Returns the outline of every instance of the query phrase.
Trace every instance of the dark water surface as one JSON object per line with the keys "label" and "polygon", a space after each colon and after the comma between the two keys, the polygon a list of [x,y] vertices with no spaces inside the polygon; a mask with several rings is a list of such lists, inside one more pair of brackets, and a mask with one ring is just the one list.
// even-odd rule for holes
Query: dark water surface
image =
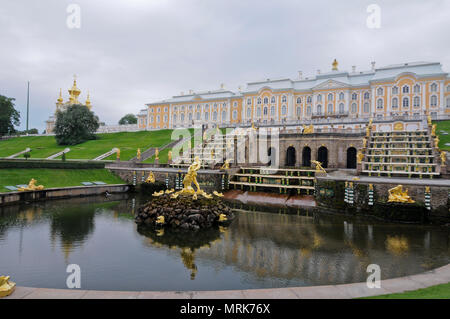
{"label": "dark water surface", "polygon": [[126,195],[116,195],[107,199],[99,197],[52,201],[12,207],[0,208],[0,274],[8,274],[20,286],[66,288],[67,264],[78,264],[81,268],[81,288],[101,290],[207,290],[260,288],[336,284],[365,281],[368,275],[366,269],[369,264],[377,264],[381,267],[383,279],[418,273],[450,263],[450,229],[445,227],[391,224],[371,221],[356,221],[344,216],[322,215],[305,216],[262,212],[238,211],[236,220],[227,228],[217,228],[190,235],[166,232],[160,235],[144,228],[138,228],[134,222],[133,210],[139,205],[140,200],[130,198]]}

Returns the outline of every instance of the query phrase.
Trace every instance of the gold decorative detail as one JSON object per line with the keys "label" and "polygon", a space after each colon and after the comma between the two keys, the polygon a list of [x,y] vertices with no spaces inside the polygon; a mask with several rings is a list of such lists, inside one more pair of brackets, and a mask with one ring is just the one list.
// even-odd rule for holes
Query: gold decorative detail
{"label": "gold decorative detail", "polygon": [[370,136],[370,132],[371,130],[369,125],[367,125],[366,128],[366,137],[369,138]]}
{"label": "gold decorative detail", "polygon": [[117,158],[117,160],[120,160],[120,150],[118,147],[116,152]]}
{"label": "gold decorative detail", "polygon": [[165,191],[163,190],[159,191],[161,192],[155,192],[151,195],[154,197],[159,197],[163,195],[164,195]]}
{"label": "gold decorative detail", "polygon": [[367,138],[364,138],[363,141],[363,148],[364,150],[367,146]]}
{"label": "gold decorative detail", "polygon": [[62,93],[62,89],[60,89],[59,98],[57,100],[57,104],[58,104],[62,105],[64,101],[63,100]]}
{"label": "gold decorative detail", "polygon": [[430,114],[429,116],[428,114],[427,119],[428,126],[431,126],[432,124],[432,120]]}
{"label": "gold decorative detail", "polygon": [[431,134],[433,137],[436,136],[436,129],[437,125],[435,124],[432,125],[432,130]]}
{"label": "gold decorative detail", "polygon": [[360,179],[360,178],[355,176],[355,177],[352,178],[352,180],[357,181],[361,180]]}
{"label": "gold decorative detail", "polygon": [[440,155],[441,159],[441,165],[444,166],[446,165],[447,158],[446,153],[446,151],[441,151]]}
{"label": "gold decorative detail", "polygon": [[168,154],[168,161],[172,161],[172,151],[169,151]]}
{"label": "gold decorative detail", "polygon": [[338,62],[335,58],[332,64],[332,70],[334,71],[338,71]]}
{"label": "gold decorative detail", "polygon": [[[185,194],[192,195],[194,200],[197,200],[197,195],[201,195],[204,197],[209,199],[212,198],[212,195],[208,194],[201,189],[196,178],[198,170],[201,168],[201,162],[198,156],[196,156],[193,163],[189,166],[188,171],[183,180],[183,189],[173,194],[172,194],[171,198],[177,198],[181,194]],[[192,182],[196,188],[196,191],[192,186]]]}
{"label": "gold decorative detail", "polygon": [[18,191],[30,191],[43,190],[44,188],[44,186],[42,185],[36,186],[36,184],[37,180],[36,180],[33,178],[32,178],[29,183],[27,187],[22,187],[18,188]]}
{"label": "gold decorative detail", "polygon": [[0,298],[8,296],[14,292],[16,285],[16,283],[11,281],[9,281],[10,277],[11,276],[0,276]]}
{"label": "gold decorative detail", "polygon": [[403,131],[404,129],[404,124],[400,122],[396,123],[394,125],[394,131]]}
{"label": "gold decorative detail", "polygon": [[360,164],[361,164],[364,158],[364,154],[360,151],[358,151],[357,154],[357,163]]}
{"label": "gold decorative detail", "polygon": [[437,136],[434,141],[435,141],[435,148],[439,148],[439,142],[440,140],[438,136]]}
{"label": "gold decorative detail", "polygon": [[216,191],[213,191],[213,194],[218,197],[224,197],[223,193],[220,193]]}
{"label": "gold decorative detail", "polygon": [[221,214],[219,216],[219,220],[217,221],[221,222],[224,222],[228,220],[225,214]]}
{"label": "gold decorative detail", "polygon": [[374,189],[373,184],[369,184],[369,190],[373,191]]}
{"label": "gold decorative detail", "polygon": [[145,182],[146,183],[155,183],[155,178],[153,172],[150,172]]}
{"label": "gold decorative detail", "polygon": [[92,106],[91,107],[90,95],[88,91],[87,96],[87,98],[85,104],[87,108],[88,106],[89,111],[90,110]]}
{"label": "gold decorative detail", "polygon": [[79,88],[77,87],[76,76],[75,74],[74,76],[73,87],[68,90],[69,94],[70,94],[69,99],[70,104],[77,104],[79,103],[78,98],[81,92]]}
{"label": "gold decorative detail", "polygon": [[314,160],[312,160],[311,163],[313,163],[316,167],[316,172],[321,172],[326,173],[325,169],[322,167],[322,163],[318,161]]}
{"label": "gold decorative detail", "polygon": [[172,189],[167,189],[165,192],[165,194],[170,194],[174,192],[176,190]]}
{"label": "gold decorative detail", "polygon": [[430,186],[426,186],[425,189],[425,193],[430,193]]}
{"label": "gold decorative detail", "polygon": [[229,163],[230,161],[228,158],[223,165],[222,164],[221,169],[228,170],[226,169],[230,169]]}
{"label": "gold decorative detail", "polygon": [[137,160],[141,160],[141,151],[139,147],[137,150]]}
{"label": "gold decorative detail", "polygon": [[411,203],[415,203],[415,202],[408,194],[408,190],[407,188],[404,192],[402,184],[388,190],[389,196],[388,202],[392,202]]}
{"label": "gold decorative detail", "polygon": [[155,160],[159,160],[159,150],[160,149],[156,148],[155,153]]}
{"label": "gold decorative detail", "polygon": [[312,124],[308,126],[304,125],[303,126],[303,134],[310,134],[314,133],[314,128]]}
{"label": "gold decorative detail", "polygon": [[163,225],[165,223],[165,219],[163,215],[159,216],[158,216],[156,220],[156,224],[159,224]]}

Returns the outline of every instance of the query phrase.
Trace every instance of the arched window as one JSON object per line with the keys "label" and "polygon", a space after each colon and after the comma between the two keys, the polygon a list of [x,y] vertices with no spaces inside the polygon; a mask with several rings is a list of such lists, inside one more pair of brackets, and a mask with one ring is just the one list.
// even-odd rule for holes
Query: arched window
{"label": "arched window", "polygon": [[192,121],[192,113],[189,113],[189,121]]}
{"label": "arched window", "polygon": [[[150,116],[150,123],[153,123],[153,116]],[[175,117],[176,117],[176,116],[175,115]]]}
{"label": "arched window", "polygon": [[261,115],[261,107],[257,107],[257,117],[260,117]]}
{"label": "arched window", "polygon": [[226,111],[224,111],[226,110],[222,111],[222,121],[225,121],[227,116],[226,115]]}
{"label": "arched window", "polygon": [[286,103],[287,102],[287,98],[284,94],[282,97],[282,103]]}
{"label": "arched window", "polygon": [[238,113],[237,110],[234,110],[232,114],[233,118],[233,120],[236,120],[237,118]]}
{"label": "arched window", "polygon": [[282,114],[283,116],[286,115],[287,111],[287,109],[286,105],[283,105],[282,108]]}
{"label": "arched window", "polygon": [[370,96],[369,92],[365,92],[364,95],[364,99],[366,100],[370,98]]}
{"label": "arched window", "polygon": [[413,104],[414,102],[414,107],[420,107],[420,98],[421,97],[417,96],[413,98],[415,99],[414,100]]}
{"label": "arched window", "polygon": [[317,102],[321,102],[322,100],[322,96],[319,94],[317,97]]}
{"label": "arched window", "polygon": [[197,112],[196,115],[196,119],[199,120],[200,120],[201,114],[200,116],[200,112]]}
{"label": "arched window", "polygon": [[309,96],[307,98],[307,103],[312,103],[312,98],[313,97]]}
{"label": "arched window", "polygon": [[377,94],[378,96],[382,96],[384,92],[383,88],[379,87],[377,90]]}
{"label": "arched window", "polygon": [[251,105],[251,100],[249,97],[247,100],[247,104],[250,105]]}
{"label": "arched window", "polygon": [[332,104],[328,104],[327,111],[328,114],[332,114],[333,112],[333,105]]}
{"label": "arched window", "polygon": [[301,97],[298,97],[297,100],[297,104],[300,104],[301,102]]}
{"label": "arched window", "polygon": [[382,109],[383,107],[383,99],[378,99],[377,102],[377,109]]}
{"label": "arched window", "polygon": [[180,117],[180,121],[183,122],[184,122],[185,117],[183,112]]}
{"label": "arched window", "polygon": [[392,108],[397,108],[398,106],[398,98],[394,97],[392,100]]}
{"label": "arched window", "polygon": [[356,113],[357,111],[357,104],[356,103],[352,103],[351,108],[352,113]]}
{"label": "arched window", "polygon": [[398,87],[394,86],[392,89],[392,94],[395,94],[393,95],[398,94]]}
{"label": "arched window", "polygon": [[332,101],[333,99],[333,95],[334,94],[330,93],[328,95],[328,101]]}
{"label": "arched window", "polygon": [[257,100],[257,104],[261,104],[262,101],[261,98],[258,98]]}
{"label": "arched window", "polygon": [[168,115],[164,115],[164,122],[167,122],[168,120]]}
{"label": "arched window", "polygon": [[311,113],[312,109],[311,111],[311,107],[312,106],[308,105],[306,110],[307,114],[307,115],[311,115]]}
{"label": "arched window", "polygon": [[403,94],[409,94],[409,89],[410,89],[409,85],[404,85],[402,89]]}
{"label": "arched window", "polygon": [[209,112],[205,112],[204,115],[205,122],[206,121],[210,120],[209,119]]}
{"label": "arched window", "polygon": [[318,115],[322,114],[322,105],[318,104],[320,105],[317,105],[317,114],[320,114]]}
{"label": "arched window", "polygon": [[414,93],[420,93],[420,85],[418,84],[417,83],[414,87]]}
{"label": "arched window", "polygon": [[247,118],[250,118],[251,116],[251,108],[247,108]]}
{"label": "arched window", "polygon": [[213,121],[217,121],[217,115],[218,115],[216,111],[214,111],[213,114]]}
{"label": "arched window", "polygon": [[272,104],[276,103],[276,100],[274,96],[271,97],[271,102]]}
{"label": "arched window", "polygon": [[177,120],[177,116],[175,113],[173,116],[173,122],[175,122],[176,124]]}
{"label": "arched window", "polygon": [[446,107],[449,108],[450,108],[450,97],[447,97],[446,102]]}
{"label": "arched window", "polygon": [[405,108],[409,107],[409,99],[408,97],[404,97],[403,100],[402,104],[403,108]]}
{"label": "arched window", "polygon": [[344,105],[345,104],[341,103],[339,105],[339,112],[340,114],[344,114]]}
{"label": "arched window", "polygon": [[435,83],[433,83],[430,88],[431,88],[431,92],[437,92],[437,84]]}
{"label": "arched window", "polygon": [[271,116],[275,116],[275,106],[272,105],[271,108]]}
{"label": "arched window", "polygon": [[430,102],[431,106],[437,106],[437,97],[438,96],[435,95],[431,96],[431,100]]}
{"label": "arched window", "polygon": [[301,106],[297,107],[297,112],[296,112],[298,117],[302,116],[301,115],[301,107],[299,107]]}
{"label": "arched window", "polygon": [[352,100],[357,100],[357,96],[358,97],[356,93],[353,93],[352,96]]}
{"label": "arched window", "polygon": [[339,100],[344,100],[344,94],[342,91],[339,95]]}
{"label": "arched window", "polygon": [[269,100],[268,97],[265,97],[264,100],[264,104],[268,104]]}
{"label": "arched window", "polygon": [[370,104],[367,102],[365,102],[363,107],[363,111],[366,113],[369,113],[370,111]]}
{"label": "arched window", "polygon": [[267,116],[268,114],[268,108],[266,107],[264,107],[263,112],[264,116]]}

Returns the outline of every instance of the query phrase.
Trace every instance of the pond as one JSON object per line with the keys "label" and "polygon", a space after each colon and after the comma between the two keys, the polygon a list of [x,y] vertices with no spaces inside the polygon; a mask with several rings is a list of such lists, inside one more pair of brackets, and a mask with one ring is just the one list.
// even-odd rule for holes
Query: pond
{"label": "pond", "polygon": [[0,208],[0,274],[8,274],[20,286],[56,288],[66,288],[67,264],[78,264],[81,269],[81,288],[100,290],[207,290],[242,289],[339,284],[365,281],[368,275],[366,269],[369,264],[379,264],[383,279],[415,274],[450,263],[450,229],[446,227],[384,223],[327,214],[312,214],[308,216],[295,213],[289,214],[237,209],[235,219],[231,225],[191,234],[176,233],[167,231],[158,233],[135,225],[134,212],[144,200],[124,194],[108,197],[94,197],[33,203],[26,205]]}

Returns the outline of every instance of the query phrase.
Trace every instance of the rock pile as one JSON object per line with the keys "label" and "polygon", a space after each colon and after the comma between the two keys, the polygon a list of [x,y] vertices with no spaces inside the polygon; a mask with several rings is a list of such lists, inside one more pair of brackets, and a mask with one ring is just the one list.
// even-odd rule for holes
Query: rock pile
{"label": "rock pile", "polygon": [[138,209],[138,213],[135,220],[138,225],[146,225],[156,227],[165,227],[178,228],[188,230],[198,230],[204,228],[208,228],[214,225],[220,225],[230,223],[234,216],[231,209],[223,203],[220,199],[216,197],[209,199],[200,196],[198,200],[193,200],[191,196],[180,195],[176,200],[169,197],[171,196],[166,194],[155,198],[151,201],[145,204]]}

